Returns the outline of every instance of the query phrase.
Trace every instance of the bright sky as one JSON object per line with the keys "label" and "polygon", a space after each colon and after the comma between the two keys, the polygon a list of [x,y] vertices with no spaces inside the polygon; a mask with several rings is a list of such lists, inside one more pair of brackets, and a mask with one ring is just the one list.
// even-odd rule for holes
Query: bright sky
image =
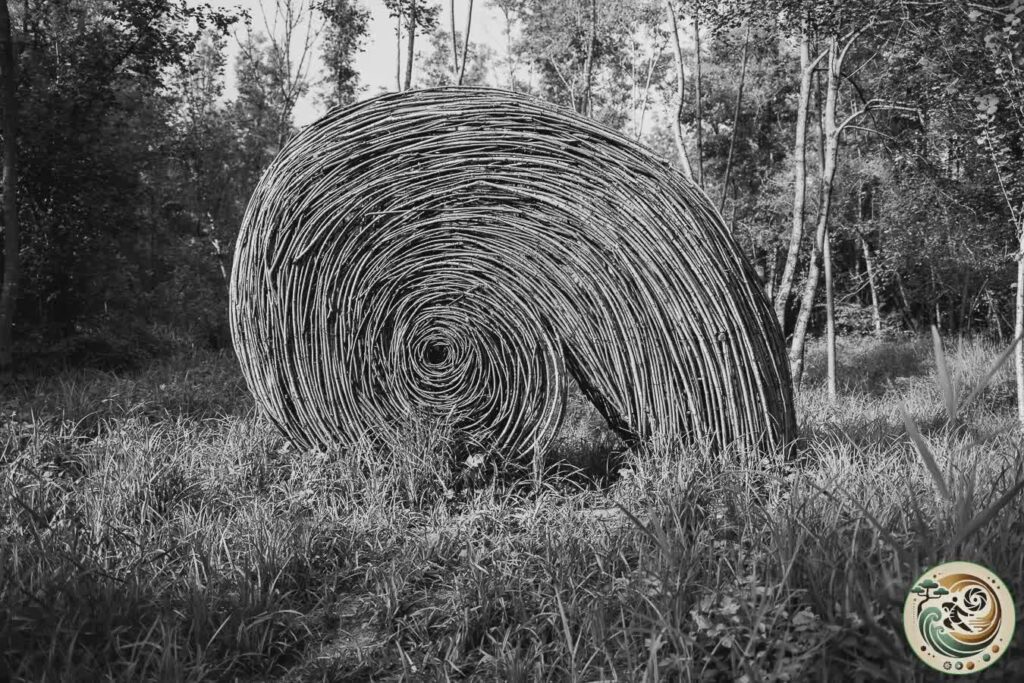
{"label": "bright sky", "polygon": [[[397,51],[394,18],[390,17],[382,0],[357,0],[371,14],[368,34],[363,53],[358,56],[355,65],[364,89],[361,98],[369,97],[395,89],[395,79]],[[504,45],[504,18],[487,0],[476,0],[473,5],[473,14],[470,41],[491,45],[497,51]],[[266,23],[272,26],[277,0],[189,0],[195,4],[208,3],[219,8],[240,7],[249,10],[254,30],[266,33]],[[316,92],[312,92],[297,103],[295,114],[296,123],[301,126],[311,123],[325,112],[317,99]],[[233,97],[236,91],[233,69],[238,50],[237,41],[233,38],[228,40],[228,67],[226,77],[227,97]],[[456,29],[460,32],[464,30],[469,0],[455,0]],[[310,81],[319,81],[322,70],[318,45],[311,66]],[[452,25],[448,2],[440,2],[442,9],[440,20],[446,29]],[[236,27],[239,39],[244,37],[244,27]],[[305,34],[304,28],[295,42],[300,42]],[[308,6],[309,0],[294,0]],[[438,4],[438,0],[432,0],[432,4]]]}

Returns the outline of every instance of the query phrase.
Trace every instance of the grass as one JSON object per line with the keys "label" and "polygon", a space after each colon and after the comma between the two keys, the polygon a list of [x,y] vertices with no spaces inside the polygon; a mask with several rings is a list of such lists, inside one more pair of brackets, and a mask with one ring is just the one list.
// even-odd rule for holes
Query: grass
{"label": "grass", "polygon": [[[810,350],[807,379],[798,396],[802,441],[797,460],[684,450],[621,454],[610,473],[599,456],[616,445],[580,409],[542,480],[504,469],[492,457],[459,463],[443,434],[421,430],[387,454],[358,444],[349,453],[313,454],[293,450],[254,411],[231,355],[199,354],[166,361],[131,376],[83,372],[19,380],[0,396],[0,680],[630,680],[926,680],[929,673],[904,644],[901,605],[913,580],[928,566],[953,558],[981,562],[999,573],[1017,593],[1018,614],[1024,613],[1024,518],[1019,494],[992,508],[1024,473],[1021,431],[1013,422],[1011,373],[1003,367],[967,413],[948,419],[929,339],[881,342],[847,339],[840,344],[842,396],[827,401],[820,349]],[[976,339],[945,344],[950,382],[962,397],[1001,350]],[[1024,667],[1020,634],[1007,656],[980,678],[1013,680]],[[901,404],[919,431],[943,485],[907,435]],[[996,511],[964,535],[988,508]]]}

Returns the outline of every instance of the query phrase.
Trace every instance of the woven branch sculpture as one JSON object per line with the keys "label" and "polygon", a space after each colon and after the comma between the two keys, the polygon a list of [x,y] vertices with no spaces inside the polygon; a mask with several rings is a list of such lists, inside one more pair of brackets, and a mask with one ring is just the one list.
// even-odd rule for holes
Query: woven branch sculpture
{"label": "woven branch sculpture", "polygon": [[386,95],[331,113],[295,136],[267,169],[250,201],[239,236],[231,282],[231,330],[244,375],[259,404],[290,440],[303,447],[342,445],[364,438],[393,443],[416,418],[442,419],[468,443],[514,455],[543,452],[560,428],[569,387],[574,380],[615,431],[631,444],[656,438],[706,444],[775,447],[788,443],[795,431],[791,383],[780,330],[755,276],[705,195],[647,149],[590,120],[516,93],[466,88],[447,88]]}

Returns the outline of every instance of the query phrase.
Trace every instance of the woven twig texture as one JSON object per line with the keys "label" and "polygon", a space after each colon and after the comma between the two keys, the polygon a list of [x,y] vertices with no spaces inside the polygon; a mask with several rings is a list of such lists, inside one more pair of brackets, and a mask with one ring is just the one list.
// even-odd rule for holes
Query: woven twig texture
{"label": "woven twig texture", "polygon": [[297,135],[272,162],[254,192],[239,236],[231,282],[231,322],[236,351],[250,388],[264,411],[298,446],[340,446],[366,437],[386,443],[398,439],[411,420],[442,419],[466,442],[513,455],[543,451],[559,430],[570,385],[575,381],[618,433],[630,442],[657,439],[754,446],[787,442],[794,430],[791,384],[779,327],[754,274],[705,195],[649,150],[592,121],[524,96],[501,91],[447,88],[388,95],[332,112]]}

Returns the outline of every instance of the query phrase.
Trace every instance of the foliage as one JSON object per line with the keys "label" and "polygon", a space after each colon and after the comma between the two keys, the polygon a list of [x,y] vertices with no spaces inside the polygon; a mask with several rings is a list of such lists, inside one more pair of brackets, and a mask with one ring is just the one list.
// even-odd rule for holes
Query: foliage
{"label": "foliage", "polygon": [[[428,56],[421,61],[422,66],[416,82],[421,87],[428,88],[455,85],[458,76],[453,77],[453,59],[451,51],[452,37],[450,32],[438,27],[430,35],[430,51]],[[488,65],[492,61],[494,50],[488,46],[471,41],[467,54],[467,64],[462,84],[469,87],[476,86],[488,86]],[[458,45],[463,45],[463,36],[457,31],[455,38]]]}
{"label": "foliage", "polygon": [[403,27],[407,30],[414,28],[418,31],[429,32],[437,27],[441,9],[440,5],[431,3],[426,0],[383,0],[385,6],[390,12],[392,17],[401,17]]}
{"label": "foliage", "polygon": [[24,4],[14,19],[24,32],[20,61],[20,117],[32,125],[23,125],[18,143],[21,151],[20,197],[23,226],[23,294],[19,301],[17,341],[25,347],[39,346],[54,338],[100,337],[114,329],[155,323],[165,304],[154,296],[155,287],[174,266],[164,248],[175,241],[174,228],[164,209],[168,189],[164,184],[168,153],[174,146],[173,97],[164,89],[164,73],[188,67],[205,26],[215,34],[225,31],[233,16],[167,1],[155,0],[140,3],[123,1],[103,3],[72,2]]}
{"label": "foliage", "polygon": [[[353,60],[364,44],[370,14],[355,0],[323,0],[307,7],[288,1],[267,3],[268,12],[284,12],[289,35],[268,35],[250,28],[226,38],[235,15],[164,0],[95,2],[66,0],[55,3],[24,3],[11,8],[18,39],[23,128],[20,136],[23,280],[15,335],[19,351],[66,349],[68,360],[111,339],[106,356],[144,344],[157,327],[213,345],[226,343],[224,277],[230,267],[235,233],[256,178],[294,131],[294,102],[318,83],[323,105],[348,104],[362,95]],[[837,108],[841,118],[879,102],[846,129],[833,194],[830,228],[836,299],[844,329],[861,329],[878,317],[891,328],[923,329],[937,320],[945,331],[984,331],[998,338],[1012,325],[1015,237],[1024,216],[1021,2],[987,8],[931,3],[922,12],[865,0],[826,13],[820,4],[786,0],[764,2],[680,3],[688,101],[681,118],[686,141],[701,129],[705,186],[770,292],[778,286],[792,217],[793,139],[797,92],[795,37],[807,19],[815,54],[830,32],[870,27],[852,47]],[[585,112],[675,159],[669,111],[674,110],[675,81],[664,4],[653,0],[620,2],[501,0],[509,30],[507,46],[471,44],[466,83],[512,87]],[[451,35],[438,25],[443,3],[420,1],[414,22],[422,35],[413,83],[425,87],[451,83]],[[819,205],[821,83],[814,81],[809,132],[807,222],[814,221]],[[304,74],[288,46],[302,39],[300,21],[325,22],[320,48],[323,76]],[[702,118],[695,117],[692,22],[695,11],[702,17]],[[871,308],[863,244],[871,256],[879,311]],[[388,8],[408,25],[411,0],[393,1]],[[811,244],[803,240],[797,272],[803,274]],[[239,42],[238,59],[227,61],[228,39]],[[812,310],[811,330],[821,329],[820,304]],[[233,70],[237,92],[227,96],[224,83]],[[748,54],[741,95],[739,79],[744,44]],[[729,188],[722,186],[731,148]],[[885,109],[895,103],[917,112]]]}
{"label": "foliage", "polygon": [[324,38],[323,59],[325,72],[324,83],[327,87],[325,101],[328,106],[350,105],[356,98],[359,75],[354,66],[355,55],[362,49],[363,40],[368,29],[369,15],[368,11],[359,6],[355,0],[322,0],[315,6],[328,22]]}
{"label": "foliage", "polygon": [[[586,111],[588,96],[594,100],[590,104],[593,117],[614,127],[622,127],[627,119],[628,94],[634,78],[631,48],[635,47],[633,36],[643,23],[650,24],[657,15],[657,3],[645,1],[633,3],[590,2],[586,0],[553,3],[536,0],[523,0],[517,8],[522,25],[521,36],[516,49],[539,73],[539,94],[546,99],[581,112]],[[592,81],[588,85],[588,72]]]}

